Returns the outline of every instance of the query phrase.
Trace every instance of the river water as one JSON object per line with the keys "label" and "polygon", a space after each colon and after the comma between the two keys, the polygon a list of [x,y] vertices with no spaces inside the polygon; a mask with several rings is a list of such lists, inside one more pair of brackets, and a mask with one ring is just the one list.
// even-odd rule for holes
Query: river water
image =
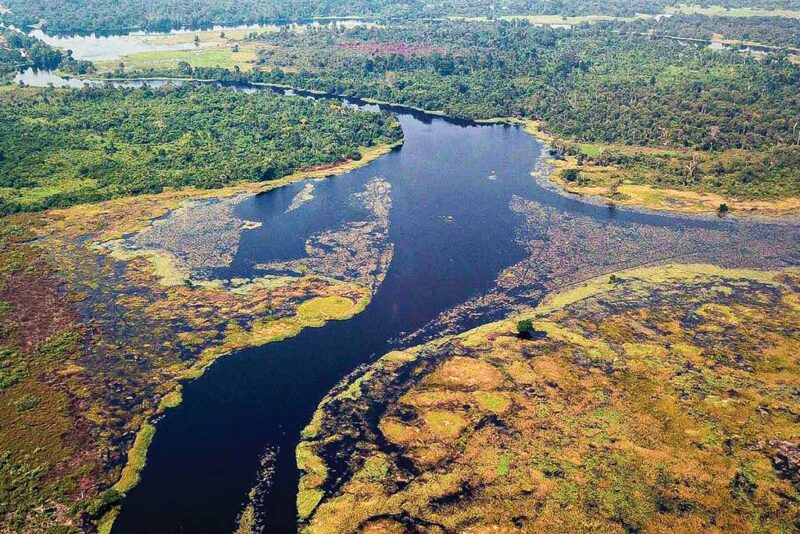
{"label": "river water", "polygon": [[[301,257],[305,240],[315,233],[341,223],[354,194],[378,176],[391,184],[389,239],[394,245],[394,257],[369,307],[352,319],[305,330],[293,339],[240,351],[218,361],[200,378],[184,385],[183,403],[160,418],[140,484],[127,494],[113,532],[231,532],[256,480],[261,454],[268,448],[277,452],[271,490],[260,505],[270,533],[296,531],[295,498],[299,474],[293,456],[301,431],[326,393],[347,374],[403,343],[396,341],[424,327],[437,334],[436,320],[446,312],[498,289],[498,274],[530,256],[531,231],[541,232],[541,254],[527,266],[527,287],[545,287],[564,264],[576,264],[572,274],[607,272],[617,267],[683,257],[696,261],[715,261],[718,253],[725,264],[751,266],[800,264],[797,227],[736,220],[692,219],[630,211],[589,204],[542,187],[530,174],[541,158],[542,144],[518,128],[505,125],[475,125],[398,110],[406,141],[402,147],[353,173],[314,183],[314,198],[292,211],[286,209],[306,184],[298,183],[244,200],[237,208],[239,218],[264,223],[258,230],[244,233],[233,262],[216,277],[256,276],[258,264]],[[457,314],[448,327],[462,330],[497,319],[509,311],[502,303],[478,313]],[[517,302],[532,307],[539,298],[519,290]],[[534,218],[540,212],[548,218]]]}
{"label": "river water", "polygon": [[[568,199],[539,187],[529,174],[541,152],[539,143],[515,127],[462,125],[443,119],[403,114],[400,118],[407,142],[401,149],[356,172],[317,184],[312,202],[286,216],[282,215],[301,183],[251,199],[239,207],[241,218],[263,222],[260,232],[247,234],[231,267],[231,276],[246,275],[251,264],[285,258],[285,250],[297,249],[319,221],[333,219],[350,194],[375,176],[385,177],[392,185],[392,207],[389,233],[396,250],[387,275],[367,310],[348,321],[331,323],[320,329],[307,329],[293,339],[243,351],[217,362],[201,379],[185,385],[184,402],[161,421],[140,484],[127,495],[114,532],[231,532],[259,467],[258,458],[266,446],[278,450],[274,480],[263,505],[269,531],[295,531],[295,499],[298,476],[293,454],[301,431],[321,399],[345,374],[394,348],[390,341],[425,326],[443,312],[493,288],[498,273],[526,256],[514,233],[521,219],[509,206],[514,195],[534,200],[570,216],[587,217],[620,224],[652,225],[660,228],[727,225],[717,221],[691,221],[613,210]],[[461,319],[461,330],[498,318],[495,314]],[[285,217],[295,219],[289,223],[280,222]]]}

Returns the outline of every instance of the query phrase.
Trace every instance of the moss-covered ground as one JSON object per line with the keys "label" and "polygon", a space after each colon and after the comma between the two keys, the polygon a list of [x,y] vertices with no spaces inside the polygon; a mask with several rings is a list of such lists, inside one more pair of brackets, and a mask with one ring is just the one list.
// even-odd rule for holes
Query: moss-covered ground
{"label": "moss-covered ground", "polygon": [[303,473],[298,496],[298,510],[306,532],[702,532],[791,532],[800,522],[798,463],[800,448],[797,388],[800,383],[800,274],[796,271],[728,270],[708,265],[673,265],[619,272],[551,296],[533,312],[383,357],[352,381],[340,385],[322,402],[296,453]]}

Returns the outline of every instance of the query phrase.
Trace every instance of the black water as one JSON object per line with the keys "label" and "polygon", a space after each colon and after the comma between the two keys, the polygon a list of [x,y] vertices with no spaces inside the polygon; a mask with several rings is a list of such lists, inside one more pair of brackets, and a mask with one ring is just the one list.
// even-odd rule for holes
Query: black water
{"label": "black water", "polygon": [[[513,194],[564,210],[606,220],[639,222],[660,226],[700,225],[734,228],[737,223],[689,220],[630,212],[585,204],[544,190],[528,175],[540,154],[540,144],[516,127],[463,125],[442,119],[404,113],[400,116],[406,141],[403,147],[360,170],[315,184],[315,199],[290,213],[283,213],[303,183],[292,185],[245,201],[239,208],[240,217],[265,223],[259,230],[245,232],[237,256],[225,276],[251,276],[256,263],[302,256],[306,237],[354,216],[351,197],[373,177],[384,176],[392,185],[390,236],[396,250],[387,275],[367,309],[352,319],[304,331],[293,339],[245,350],[219,360],[199,379],[184,385],[183,403],[160,420],[140,484],[126,496],[113,532],[231,532],[255,479],[260,455],[267,446],[279,448],[274,484],[265,502],[269,532],[295,532],[295,498],[298,478],[293,449],[320,400],[345,374],[391,349],[389,340],[425,325],[443,311],[491,288],[499,271],[522,259],[524,252],[514,240],[514,230],[520,221],[508,206]],[[493,317],[481,317],[474,322],[488,322]]]}

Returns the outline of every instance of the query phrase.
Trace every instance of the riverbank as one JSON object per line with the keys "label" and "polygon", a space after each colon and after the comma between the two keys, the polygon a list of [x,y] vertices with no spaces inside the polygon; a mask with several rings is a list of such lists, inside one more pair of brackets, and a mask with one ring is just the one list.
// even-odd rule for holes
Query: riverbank
{"label": "riverbank", "polygon": [[[158,427],[150,421],[151,417],[163,414],[166,410],[177,407],[182,401],[182,383],[198,378],[220,358],[242,349],[281,341],[297,335],[305,328],[320,328],[330,321],[342,321],[350,319],[365,309],[372,297],[370,289],[352,284],[352,290],[339,297],[340,290],[329,296],[322,293],[305,300],[296,308],[295,315],[278,320],[261,321],[252,319],[249,333],[240,328],[229,329],[222,344],[204,349],[195,363],[174,377],[174,388],[164,388],[165,393],[153,414],[145,417],[144,422],[127,454],[128,459],[117,482],[111,489],[122,497],[137,485],[146,463],[147,452]],[[248,193],[262,194],[298,181],[328,178],[353,171],[368,164],[403,144],[402,140],[393,143],[361,149],[361,159],[348,161],[333,165],[303,170],[265,185],[251,184],[229,188],[214,195],[190,195],[188,200],[223,198]],[[119,512],[119,506],[114,506],[98,520],[98,533],[109,533]],[[270,290],[279,290],[281,282],[277,285],[273,282],[254,279],[249,286],[256,288],[261,286]],[[164,272],[159,271],[160,257],[147,256],[153,264],[153,273],[163,281]],[[234,290],[241,293],[254,291],[240,285]],[[336,280],[328,279],[333,286],[347,287]],[[125,233],[142,230],[128,227]],[[306,275],[303,279],[313,280],[314,275]],[[202,282],[194,282],[199,287],[204,287]]]}
{"label": "riverbank", "polygon": [[[651,155],[660,158],[670,158],[678,162],[668,172],[675,173],[684,172],[683,167],[699,160],[708,168],[721,159],[744,160],[751,157],[743,151],[729,151],[721,155],[712,155],[684,150],[585,143],[559,138],[544,130],[539,121],[514,117],[503,117],[473,120],[449,117],[443,112],[368,98],[350,97],[294,87],[290,85],[253,82],[249,85],[327,98],[349,98],[362,103],[384,106],[473,124],[511,124],[521,126],[530,134],[552,146],[558,146],[559,157],[549,159],[554,169],[548,178],[551,182],[570,195],[589,198],[611,205],[690,215],[718,215],[788,220],[800,216],[800,196],[775,199],[740,198],[690,188],[679,189],[645,183],[656,178],[652,169],[598,162],[590,159],[602,155],[602,151],[613,151],[631,159]],[[119,82],[173,81],[178,82],[222,83],[218,80],[183,78],[96,78],[100,80]],[[580,179],[566,180],[564,174],[573,170]],[[651,166],[661,165],[654,161]]]}
{"label": "riverbank", "polygon": [[570,195],[591,197],[612,205],[692,215],[717,215],[787,220],[800,216],[800,197],[793,197],[774,199],[743,199],[711,192],[688,189],[678,189],[642,183],[643,174],[619,165],[598,163],[586,160],[588,156],[600,156],[603,150],[615,150],[634,158],[640,155],[653,154],[659,156],[687,158],[696,162],[697,155],[688,152],[616,145],[602,146],[576,142],[559,138],[543,129],[539,121],[532,120],[499,118],[481,122],[504,122],[521,125],[527,133],[557,148],[557,156],[552,156],[547,160],[553,169],[549,176],[550,181]]}
{"label": "riverbank", "polygon": [[[313,268],[282,277],[269,276],[208,283],[181,269],[168,249],[116,259],[106,244],[148,231],[156,220],[164,220],[176,212],[236,202],[304,180],[317,180],[348,173],[369,164],[401,145],[401,141],[360,149],[361,158],[329,166],[306,169],[274,181],[236,184],[215,190],[181,189],[4,218],[0,246],[3,252],[0,264],[0,322],[6,334],[0,350],[14,374],[9,381],[4,367],[2,396],[12,408],[0,433],[0,449],[11,452],[17,471],[29,481],[20,486],[20,499],[11,502],[20,528],[45,529],[56,524],[96,524],[106,530],[112,525],[120,497],[137,484],[156,427],[151,419],[180,404],[182,384],[198,378],[217,359],[241,348],[278,341],[332,321],[349,319],[364,310],[373,295],[370,287],[314,273]],[[41,500],[53,503],[59,513],[47,517],[27,505]],[[259,224],[233,219],[234,233],[257,231]],[[188,250],[203,254],[209,244],[189,237]],[[39,481],[44,473],[59,473],[51,482]],[[61,438],[53,441],[31,427]],[[27,313],[20,307],[38,306]],[[26,410],[14,413],[16,403]],[[49,350],[43,340],[53,340]],[[375,243],[375,251],[386,246]]]}

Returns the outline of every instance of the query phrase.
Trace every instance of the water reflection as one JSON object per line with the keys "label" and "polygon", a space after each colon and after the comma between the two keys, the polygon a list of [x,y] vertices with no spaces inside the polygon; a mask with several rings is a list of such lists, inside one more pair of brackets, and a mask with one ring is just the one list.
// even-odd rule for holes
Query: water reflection
{"label": "water reflection", "polygon": [[[203,32],[223,33],[250,31],[255,32],[278,32],[282,26],[275,24],[254,24],[227,26],[217,25],[202,30],[178,29],[167,32],[150,32],[138,31],[122,34],[99,35],[95,33],[84,35],[50,35],[41,30],[32,30],[28,34],[41,40],[50,46],[73,51],[73,58],[93,61],[105,61],[119,59],[136,53],[195,49],[195,45],[193,41],[179,42],[164,42],[165,38],[178,35],[197,34]],[[352,20],[340,20],[326,23],[314,22],[303,24],[291,24],[283,26],[293,30],[310,27],[327,27],[350,28],[361,26],[373,27],[378,25],[366,21],[354,19]]]}

